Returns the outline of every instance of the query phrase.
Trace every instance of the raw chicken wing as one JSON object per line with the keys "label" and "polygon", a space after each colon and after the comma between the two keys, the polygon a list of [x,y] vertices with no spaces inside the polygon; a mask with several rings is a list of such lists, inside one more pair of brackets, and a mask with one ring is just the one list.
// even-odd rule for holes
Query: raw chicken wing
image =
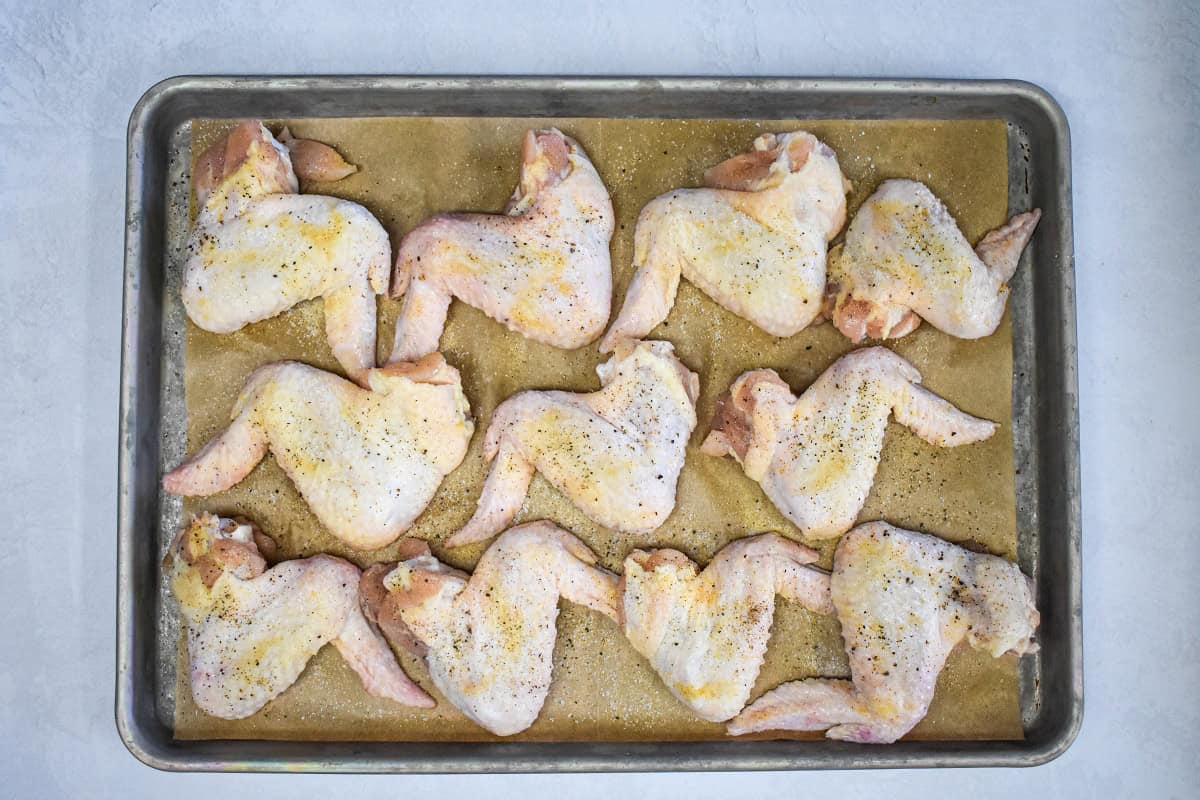
{"label": "raw chicken wing", "polygon": [[275,544],[250,523],[201,514],[176,537],[164,564],[187,629],[190,683],[195,703],[208,714],[232,720],[250,716],[294,683],[311,657],[326,643],[332,642],[361,679],[368,693],[410,706],[433,707],[434,701],[404,674],[385,640],[366,621],[358,604],[359,569],[345,560],[324,555],[282,562],[267,570],[263,552],[272,556]]}
{"label": "raw chicken wing", "polygon": [[404,296],[390,361],[408,361],[437,350],[452,297],[457,297],[526,337],[561,348],[576,349],[598,337],[608,319],[611,301],[611,267],[609,247],[615,220],[607,189],[579,144],[555,129],[527,132],[519,184],[504,214],[440,214],[407,233],[398,250],[392,289],[393,297]]}
{"label": "raw chicken wing", "polygon": [[793,600],[818,613],[832,613],[829,595],[829,575],[810,566],[819,557],[816,552],[772,533],[737,540],[724,547],[702,572],[686,555],[674,550],[634,551],[625,559],[623,601],[624,632],[635,649],[650,661],[674,695],[707,721],[723,721],[732,718],[745,706],[765,657],[773,617],[776,593]]}
{"label": "raw chicken wing", "polygon": [[323,525],[336,536],[358,549],[374,549],[390,543],[409,527],[431,499],[442,479],[462,461],[474,429],[458,371],[446,364],[440,354],[432,354],[414,364],[397,364],[367,372],[367,390],[339,377],[298,362],[279,362],[260,367],[250,376],[231,412],[231,425],[163,479],[164,488],[172,494],[210,495],[240,483],[270,450]]}
{"label": "raw chicken wing", "polygon": [[1040,209],[1017,215],[1003,226],[986,234],[973,251],[944,204],[923,184],[912,180],[886,180],[864,204],[848,227],[844,246],[830,257],[827,309],[836,327],[851,340],[900,338],[915,329],[923,318],[939,330],[960,338],[973,339],[993,334],[1002,318],[1009,293],[1007,283],[1017,268],[1019,259],[1040,218]]}
{"label": "raw chicken wing", "polygon": [[674,301],[681,274],[721,305],[776,337],[792,336],[819,316],[826,277],[826,246],[845,223],[847,182],[832,149],[805,131],[786,134],[764,134],[756,139],[752,150],[713,167],[705,175],[705,189],[677,189],[652,200],[640,213],[635,234],[634,266],[638,269],[627,291],[622,310],[601,343],[601,352],[611,352],[621,338],[641,339],[667,318]]}
{"label": "raw chicken wing", "polygon": [[196,166],[194,183],[199,209],[188,245],[181,299],[190,318],[198,327],[217,333],[231,333],[250,323],[272,317],[316,296],[324,298],[326,334],[335,357],[353,380],[363,382],[367,370],[375,365],[376,296],[388,290],[390,249],[386,231],[366,208],[348,201],[318,195],[298,194],[297,172],[316,180],[338,179],[353,171],[332,149],[319,143],[287,137],[292,154],[258,121],[246,121],[202,155]]}
{"label": "raw chicken wing", "polygon": [[920,386],[921,376],[911,364],[885,348],[875,347],[851,352],[837,361],[797,399],[775,371],[763,369],[743,373],[719,400],[711,432],[703,444],[703,452],[717,457],[731,455],[741,464],[747,476],[759,483],[777,508],[812,539],[834,538],[849,530],[867,498],[879,463],[888,417],[894,413],[897,420],[930,444],[949,448],[990,438],[996,424],[970,416]]}
{"label": "raw chicken wing", "polygon": [[1039,622],[1029,579],[1013,564],[996,556],[978,554],[935,537],[875,522],[856,527],[837,544],[830,589],[849,659],[852,680],[812,679],[785,683],[754,702],[727,726],[734,735],[766,730],[825,730],[829,738],[866,743],[890,743],[904,735],[925,716],[935,691],[937,679],[951,650],[962,640],[997,657],[1008,651],[1020,655],[1037,649],[1032,639]]}
{"label": "raw chicken wing", "polygon": [[583,605],[614,619],[618,612],[617,576],[595,566],[596,558],[576,537],[548,522],[540,521],[516,527],[502,534],[481,558],[471,576],[440,563],[421,542],[409,539],[405,561],[392,565],[375,565],[363,575],[361,594],[367,613],[391,640],[424,656],[435,685],[455,707],[492,733],[506,737],[528,728],[537,718],[550,688],[559,598]]}
{"label": "raw chicken wing", "polygon": [[472,520],[446,542],[453,547],[489,539],[510,524],[520,508],[536,470],[590,518],[603,526],[624,532],[649,532],[661,526],[674,508],[677,481],[684,462],[687,441],[696,424],[695,407],[699,378],[676,359],[671,343],[625,341],[609,361],[597,368],[602,388],[597,392],[582,394],[557,391],[526,391],[513,396],[496,408],[484,442],[484,456],[492,465]]}

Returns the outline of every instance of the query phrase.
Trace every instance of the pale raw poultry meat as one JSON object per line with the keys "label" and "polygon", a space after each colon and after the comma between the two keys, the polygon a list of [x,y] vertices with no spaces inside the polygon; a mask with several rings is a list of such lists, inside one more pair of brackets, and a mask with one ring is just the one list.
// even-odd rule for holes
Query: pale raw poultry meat
{"label": "pale raw poultry meat", "polygon": [[677,481],[684,463],[687,442],[696,423],[697,376],[676,358],[670,342],[636,342],[625,340],[608,362],[597,367],[602,389],[596,392],[528,391],[518,393],[501,404],[494,413],[484,441],[484,457],[492,463],[474,515],[462,529],[446,541],[451,548],[490,538],[510,524],[520,509],[535,472],[539,472],[589,518],[606,527],[623,532],[649,532],[662,525],[675,507]]}
{"label": "pale raw poultry meat", "polygon": [[364,382],[367,370],[375,366],[376,296],[388,291],[390,248],[387,232],[364,206],[333,197],[299,193],[298,173],[312,180],[336,180],[354,171],[336,152],[321,143],[287,137],[285,147],[258,121],[243,122],[200,157],[193,172],[198,211],[187,246],[182,289],[182,301],[189,318],[202,329],[216,333],[231,333],[250,323],[273,317],[308,299],[323,298],[326,335],[334,356],[352,380]]}
{"label": "pale raw poultry meat", "polygon": [[764,134],[755,140],[752,151],[728,159],[705,173],[704,188],[673,190],[654,199],[641,210],[635,231],[634,274],[619,314],[600,344],[601,352],[611,352],[623,338],[642,339],[666,319],[673,306],[680,278],[686,278],[717,303],[776,337],[793,336],[820,316],[826,279],[827,244],[841,230],[846,218],[846,194],[851,187],[840,170],[835,152],[809,133],[798,131],[784,134]]}
{"label": "pale raw poultry meat", "polygon": [[970,416],[919,385],[921,374],[903,358],[882,347],[860,349],[840,358],[797,398],[774,370],[762,369],[743,373],[718,401],[712,428],[701,449],[709,455],[735,457],[748,477],[760,484],[772,503],[808,537],[818,540],[835,537],[850,529],[868,497],[880,459],[888,418],[892,416],[927,442],[940,447],[953,447],[985,440],[995,432],[996,424]]}
{"label": "pale raw poultry meat", "polygon": [[846,233],[845,243],[830,256],[827,312],[838,329],[851,340],[900,338],[915,329],[923,319],[938,329],[958,338],[973,339],[993,334],[1003,315],[1009,293],[1008,284],[1041,217],[1038,209],[1016,215],[1004,225],[985,235],[973,250],[946,207],[924,184],[910,180],[885,180],[856,213]]}
{"label": "pale raw poultry meat", "polygon": [[697,714],[710,722],[731,719],[745,706],[764,660],[771,631],[776,594],[797,602],[812,612],[831,614],[828,574],[812,566],[818,560],[817,552],[772,533],[738,539],[725,546],[703,570],[684,554],[673,549],[635,550],[625,559],[622,599],[622,620],[625,634],[635,649],[646,657],[674,695]]}
{"label": "pale raw poultry meat", "polygon": [[187,631],[189,680],[194,701],[206,713],[230,720],[250,716],[287,689],[300,676],[310,658],[327,643],[334,644],[370,694],[409,706],[432,707],[435,702],[404,674],[386,642],[361,613],[358,600],[359,568],[344,560],[326,555],[282,562],[268,568],[265,557],[274,555],[275,543],[250,523],[201,513],[177,536],[163,563]]}
{"label": "pale raw poultry meat", "polygon": [[393,642],[423,657],[435,685],[448,701],[482,727],[502,737],[527,729],[538,717],[550,687],[560,597],[614,619],[618,611],[617,576],[597,566],[594,554],[574,536],[548,522],[538,521],[507,530],[484,553],[471,575],[444,565],[419,540],[406,540],[402,562],[371,567],[362,578],[361,596],[367,613]]}
{"label": "pale raw poultry meat", "polygon": [[459,373],[436,352],[415,363],[396,364],[367,371],[366,389],[335,375],[298,362],[277,362],[258,368],[247,380],[231,412],[229,426],[177,468],[163,476],[163,486],[170,494],[209,495],[239,484],[270,451],[323,525],[335,536],[358,549],[374,549],[393,542],[422,512],[443,480],[464,458],[474,427]]}
{"label": "pale raw poultry meat", "polygon": [[770,730],[826,731],[828,738],[865,743],[891,743],[907,733],[925,716],[934,695],[938,677],[951,651],[962,641],[995,657],[1008,653],[1019,655],[1037,650],[1033,638],[1040,619],[1034,603],[1032,583],[1015,565],[997,556],[976,553],[933,536],[900,529],[883,522],[872,522],[855,528],[838,543],[831,580],[831,593],[850,664],[851,680],[809,679],[782,684],[754,702],[726,727],[734,735]]}
{"label": "pale raw poultry meat", "polygon": [[529,131],[525,138],[521,178],[504,214],[438,214],[406,234],[398,249],[391,296],[403,298],[390,361],[409,361],[437,350],[452,299],[456,297],[524,336],[563,349],[579,348],[598,337],[609,317],[612,290],[609,245],[614,230],[614,215],[606,186],[579,144],[556,129]]}

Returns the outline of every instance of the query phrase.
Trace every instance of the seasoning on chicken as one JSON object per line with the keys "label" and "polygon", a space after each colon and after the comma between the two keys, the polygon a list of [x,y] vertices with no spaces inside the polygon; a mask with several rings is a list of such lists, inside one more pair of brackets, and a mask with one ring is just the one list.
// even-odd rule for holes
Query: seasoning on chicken
{"label": "seasoning on chicken", "polygon": [[446,542],[451,548],[491,538],[511,523],[521,506],[532,478],[537,471],[591,519],[605,527],[624,532],[650,532],[662,525],[674,508],[678,478],[683,466],[687,442],[696,423],[695,406],[699,379],[676,358],[671,343],[624,341],[608,362],[597,367],[602,389],[596,392],[526,391],[514,395],[496,409],[484,440],[484,456],[492,465],[472,519]]}
{"label": "seasoning on chicken", "polygon": [[399,247],[391,291],[394,298],[405,297],[396,328],[391,362],[411,360],[437,350],[452,298],[456,297],[529,339],[565,349],[581,348],[599,336],[609,317],[612,289],[609,244],[614,228],[614,215],[607,189],[579,144],[555,129],[526,132],[520,182],[503,214],[438,214],[407,233]]}
{"label": "seasoning on chicken", "polygon": [[258,121],[245,121],[201,156],[193,172],[198,211],[188,244],[181,297],[189,318],[198,326],[214,333],[231,333],[248,324],[276,316],[303,301],[323,297],[327,337],[333,353],[350,378],[361,383],[369,369],[375,366],[376,296],[388,290],[390,249],[387,233],[367,209],[348,200],[298,193],[297,171],[310,180],[327,180],[344,175],[349,166],[327,145],[289,137],[291,153]]}
{"label": "seasoning on chicken", "polygon": [[635,233],[634,276],[618,316],[601,343],[601,352],[610,352],[622,338],[642,339],[669,316],[681,275],[722,306],[774,336],[786,337],[796,334],[819,317],[826,278],[826,246],[844,225],[849,183],[842,174],[834,151],[809,133],[798,131],[781,135],[764,134],[756,139],[752,150],[716,165],[705,174],[705,188],[673,190],[656,198],[642,209]]}
{"label": "seasoning on chicken", "polygon": [[366,374],[366,389],[337,376],[297,362],[278,362],[258,368],[247,380],[231,413],[231,424],[184,463],[164,476],[163,487],[174,495],[211,495],[241,482],[270,450],[322,524],[335,536],[359,549],[373,549],[392,543],[426,507],[442,480],[463,460],[474,429],[459,373],[436,352],[416,362],[373,369]]}
{"label": "seasoning on chicken", "polygon": [[201,513],[176,537],[163,563],[187,629],[190,686],[196,705],[208,714],[232,720],[250,716],[293,684],[314,654],[327,643],[334,644],[371,695],[418,707],[433,707],[434,701],[404,674],[383,637],[369,625],[358,606],[359,569],[347,561],[325,555],[282,562],[268,569],[264,555],[273,555],[275,543],[250,523]]}
{"label": "seasoning on chicken", "polygon": [[597,566],[594,554],[574,536],[549,522],[539,521],[511,528],[486,550],[471,576],[440,563],[421,541],[406,540],[406,558],[397,564],[377,565],[364,572],[360,591],[365,610],[390,640],[425,658],[433,682],[449,702],[482,727],[502,737],[527,729],[537,719],[551,684],[559,598],[583,605],[613,619],[618,614],[617,576]]}
{"label": "seasoning on chicken", "polygon": [[973,339],[993,334],[1003,316],[1009,292],[1007,284],[1015,272],[1023,250],[1033,234],[1042,213],[1037,209],[1016,215],[1003,226],[989,232],[973,250],[944,204],[923,184],[912,180],[887,180],[868,198],[850,223],[843,246],[830,255],[827,313],[837,328],[851,340],[899,338],[913,331],[923,319],[939,330],[960,338]]}
{"label": "seasoning on chicken", "polygon": [[732,718],[746,705],[765,657],[777,594],[797,602],[815,613],[830,614],[829,575],[811,566],[819,557],[815,551],[771,533],[736,540],[724,547],[702,571],[684,554],[672,549],[635,550],[625,559],[622,606],[624,633],[636,650],[646,657],[674,695],[705,720],[722,721]]}
{"label": "seasoning on chicken", "polygon": [[849,659],[852,680],[810,679],[785,683],[756,700],[726,727],[732,735],[768,730],[825,730],[829,738],[865,743],[891,743],[910,731],[925,715],[934,696],[938,676],[953,648],[963,641],[996,657],[1009,652],[1019,655],[1037,650],[1032,638],[1041,618],[1034,605],[1031,581],[1013,564],[996,556],[972,552],[936,537],[901,529],[875,521],[852,530],[837,544],[830,591]]}
{"label": "seasoning on chicken", "polygon": [[819,539],[836,537],[850,529],[868,496],[879,461],[889,415],[932,445],[952,447],[988,439],[997,425],[968,415],[919,385],[922,376],[909,362],[883,347],[859,349],[838,359],[798,399],[774,370],[762,369],[743,373],[718,401],[711,431],[701,449],[716,457],[732,456],[741,464],[746,475],[760,484],[773,504],[808,537]]}

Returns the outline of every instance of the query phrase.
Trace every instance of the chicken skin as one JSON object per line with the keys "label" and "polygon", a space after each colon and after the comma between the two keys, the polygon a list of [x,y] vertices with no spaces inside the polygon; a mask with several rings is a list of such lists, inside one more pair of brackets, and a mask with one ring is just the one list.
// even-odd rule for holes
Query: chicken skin
{"label": "chicken skin", "polygon": [[474,515],[446,544],[452,548],[491,538],[510,524],[519,510],[534,474],[538,471],[595,523],[623,532],[650,532],[662,525],[674,508],[677,482],[684,463],[686,444],[696,424],[695,406],[699,378],[676,358],[671,343],[624,341],[608,362],[596,368],[602,385],[598,392],[524,391],[506,400],[495,411],[484,441],[484,456],[492,464]]}
{"label": "chicken skin", "polygon": [[809,566],[819,558],[815,551],[771,533],[739,539],[724,547],[702,572],[686,555],[675,550],[634,551],[625,559],[622,606],[624,631],[634,648],[649,660],[674,695],[701,717],[713,722],[731,719],[745,706],[765,657],[777,593],[798,602],[816,613],[831,614],[828,574]]}
{"label": "chicken skin", "polygon": [[764,134],[756,139],[752,150],[713,167],[705,174],[705,188],[673,190],[654,199],[642,210],[636,226],[634,261],[637,271],[627,291],[622,309],[600,345],[601,352],[610,352],[621,338],[642,339],[666,319],[673,305],[681,274],[716,302],[774,336],[786,337],[796,334],[817,319],[826,282],[826,244],[841,230],[846,218],[846,195],[850,188],[831,149],[810,134],[800,131],[786,134]]}
{"label": "chicken skin", "polygon": [[978,554],[930,535],[899,529],[882,522],[872,522],[852,530],[837,545],[830,589],[849,659],[852,680],[811,679],[786,683],[760,697],[726,727],[734,735],[766,730],[826,730],[829,738],[865,743],[890,743],[904,735],[925,716],[935,691],[938,676],[953,648],[962,641],[993,655],[1031,653],[1037,648],[1032,639],[1039,622],[1030,580],[1013,564],[996,556]]}
{"label": "chicken skin", "polygon": [[199,209],[188,244],[182,292],[182,301],[190,319],[202,329],[217,333],[231,333],[250,323],[276,316],[303,301],[323,297],[327,339],[336,358],[351,379],[363,383],[367,370],[375,366],[376,296],[388,290],[390,249],[387,233],[366,208],[346,200],[298,193],[297,167],[308,179],[327,180],[342,177],[351,169],[332,149],[317,142],[288,138],[297,162],[260,122],[247,120],[202,155],[196,166],[194,185]]}
{"label": "chicken skin", "polygon": [[206,713],[229,720],[250,716],[294,683],[310,659],[325,643],[333,643],[373,696],[387,698],[408,706],[433,707],[434,701],[404,674],[386,642],[364,617],[358,603],[359,569],[349,562],[326,555],[283,562],[267,569],[264,554],[274,555],[275,543],[249,523],[202,513],[177,536],[163,564],[187,628],[190,682],[195,703]]}
{"label": "chicken skin", "polygon": [[389,544],[411,525],[430,500],[444,477],[461,463],[474,429],[458,372],[436,353],[416,362],[369,370],[366,390],[333,374],[296,362],[279,362],[260,367],[249,377],[231,413],[231,425],[163,479],[164,489],[175,495],[210,495],[240,483],[270,450],[322,524],[338,538],[359,549],[373,549]]}
{"label": "chicken skin", "polygon": [[735,457],[747,476],[759,483],[776,507],[808,537],[816,539],[834,538],[849,530],[868,497],[879,461],[889,415],[931,444],[950,447],[981,441],[993,435],[996,424],[966,414],[919,385],[921,374],[903,358],[882,347],[860,349],[840,358],[798,398],[773,370],[762,369],[743,373],[718,401],[712,429],[702,448],[707,455]]}
{"label": "chicken skin", "polygon": [[586,606],[615,620],[619,601],[617,576],[595,565],[596,557],[576,537],[548,522],[540,521],[515,527],[501,535],[482,556],[471,576],[440,563],[421,542],[409,539],[408,558],[394,565],[375,565],[364,574],[360,592],[366,612],[392,641],[424,656],[434,683],[449,701],[475,722],[498,736],[512,735],[528,728],[537,719],[551,684],[559,597]]}
{"label": "chicken skin", "polygon": [[581,348],[599,336],[609,317],[612,289],[609,244],[614,228],[614,214],[607,190],[580,145],[556,129],[526,132],[520,181],[504,214],[440,214],[426,221],[406,235],[398,249],[391,295],[405,298],[397,323],[391,362],[411,360],[437,350],[452,298],[456,297],[524,336],[563,349]]}
{"label": "chicken skin", "polygon": [[836,327],[851,340],[899,338],[913,331],[923,318],[939,330],[959,338],[974,339],[993,334],[1003,316],[1009,292],[1007,284],[1017,268],[1019,260],[1041,217],[1038,209],[1018,215],[986,235],[973,250],[944,205],[924,184],[910,180],[887,180],[863,204],[849,226],[843,247],[830,258],[827,312]]}

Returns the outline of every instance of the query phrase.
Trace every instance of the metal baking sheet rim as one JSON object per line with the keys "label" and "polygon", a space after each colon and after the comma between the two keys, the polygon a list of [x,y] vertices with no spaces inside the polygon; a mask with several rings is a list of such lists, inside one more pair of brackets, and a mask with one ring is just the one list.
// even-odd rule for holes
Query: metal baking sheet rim
{"label": "metal baking sheet rim", "polygon": [[[1077,380],[1069,129],[1061,107],[1044,89],[1021,81],[757,78],[331,77],[184,77],[162,80],[139,99],[129,121],[118,481],[118,537],[116,721],[121,740],[135,757],[153,768],[176,771],[345,772],[376,773],[757,770],[1040,765],[1064,753],[1078,734],[1083,714]],[[906,741],[883,747],[826,741],[388,743],[378,742],[178,741],[156,712],[156,660],[159,611],[158,531],[162,502],[159,491],[164,366],[163,292],[165,283],[167,155],[174,132],[196,117],[438,115],[904,118],[1003,117],[1009,122],[1010,208],[1039,205],[1045,216],[1012,287],[1014,351],[1014,426],[1021,567],[1033,574],[1043,618],[1040,655],[1023,658],[1021,672],[1024,741]]]}

